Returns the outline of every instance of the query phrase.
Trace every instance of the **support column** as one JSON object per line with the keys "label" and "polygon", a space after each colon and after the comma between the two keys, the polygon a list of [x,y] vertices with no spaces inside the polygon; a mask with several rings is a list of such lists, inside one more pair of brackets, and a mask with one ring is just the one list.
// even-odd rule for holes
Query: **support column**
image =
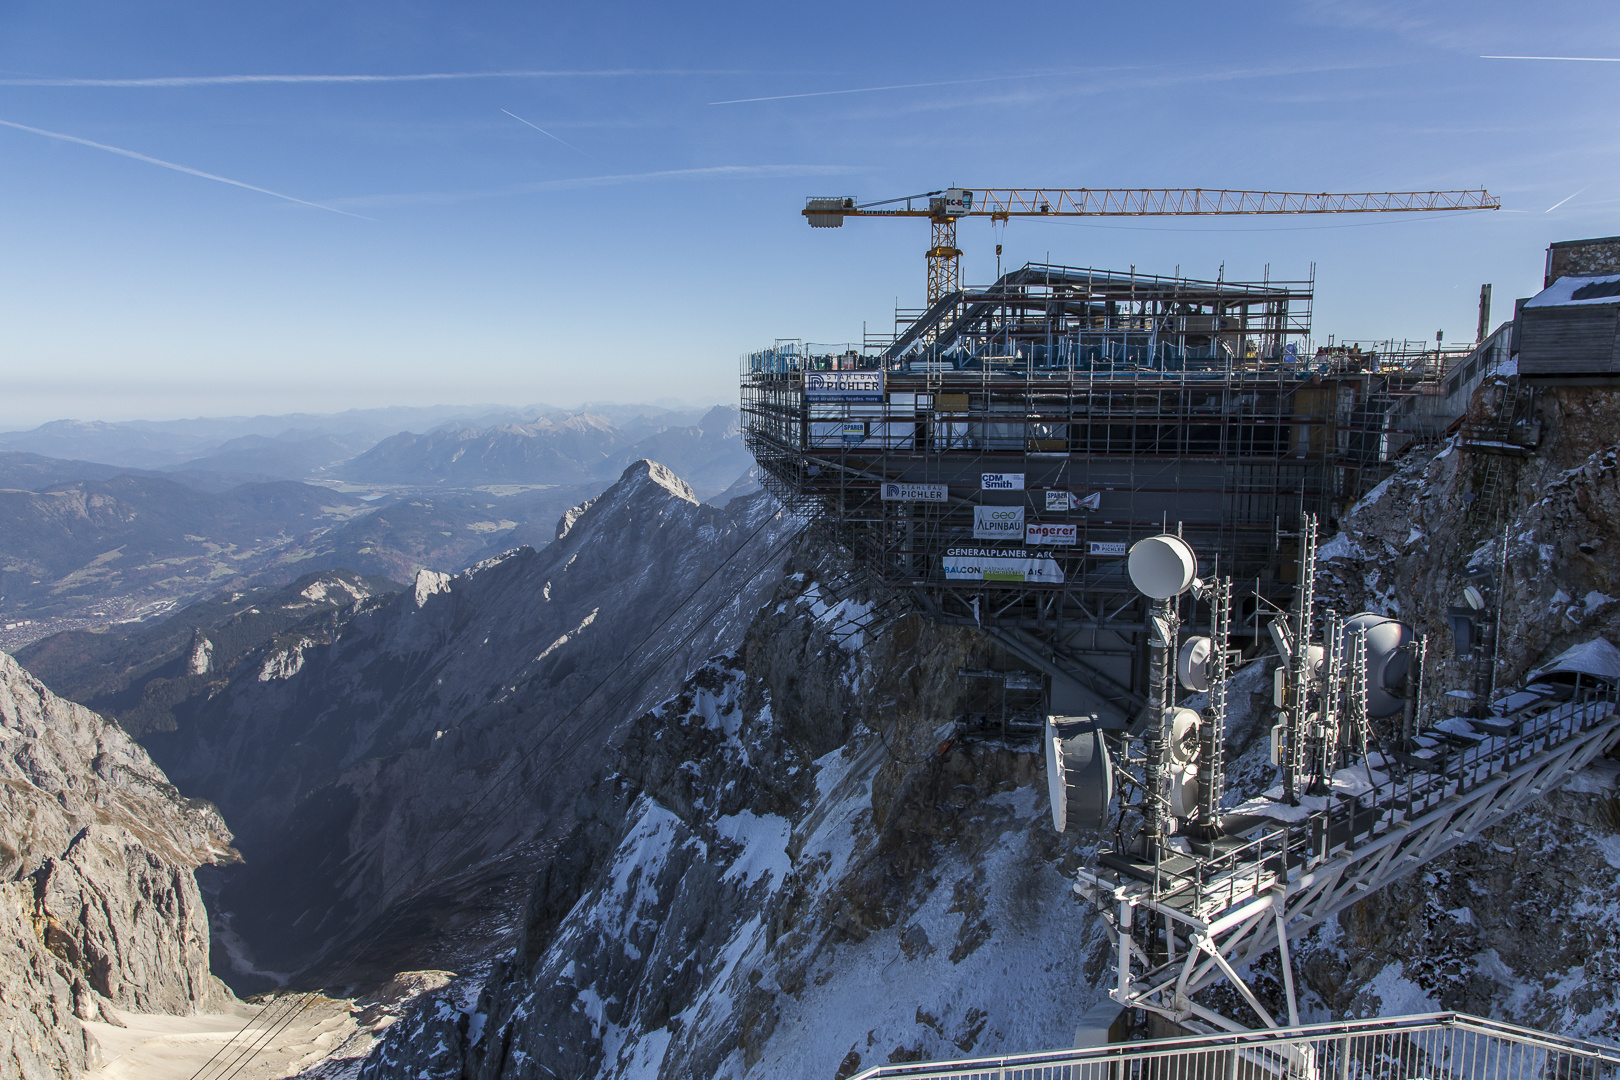
{"label": "support column", "polygon": [[941,298],[961,289],[960,278],[960,257],[962,253],[956,246],[956,218],[940,216],[931,218],[931,248],[926,252],[928,269],[927,301],[930,306]]}

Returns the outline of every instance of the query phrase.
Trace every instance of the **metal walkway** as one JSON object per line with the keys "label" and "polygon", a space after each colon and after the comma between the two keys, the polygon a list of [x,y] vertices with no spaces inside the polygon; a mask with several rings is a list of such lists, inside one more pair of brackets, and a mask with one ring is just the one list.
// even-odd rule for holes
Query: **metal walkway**
{"label": "metal walkway", "polygon": [[862,1072],[852,1079],[903,1078],[910,1080],[1284,1080],[1610,1080],[1620,1075],[1620,1048],[1573,1040],[1458,1013],[1442,1013],[1119,1044],[1089,1048],[951,1062],[882,1065]]}
{"label": "metal walkway", "polygon": [[[1081,868],[1075,890],[1101,907],[1117,940],[1119,982],[1112,995],[1126,1007],[1146,1008],[1179,1022],[1197,1019],[1230,1029],[1234,1023],[1191,1000],[1198,990],[1226,976],[1268,1027],[1277,1024],[1235,972],[1270,951],[1286,944],[1360,899],[1489,828],[1583,768],[1620,738],[1620,722],[1613,688],[1581,688],[1575,699],[1498,724],[1479,720],[1475,735],[1454,735],[1456,746],[1398,774],[1375,752],[1364,765],[1338,773],[1330,794],[1301,798],[1295,822],[1278,821],[1246,837],[1220,842],[1214,856],[1196,859],[1173,855],[1151,864],[1105,853],[1097,869]],[[1135,939],[1144,927],[1169,933],[1170,950],[1144,949]],[[1290,1009],[1294,1006],[1292,981],[1285,969]]]}

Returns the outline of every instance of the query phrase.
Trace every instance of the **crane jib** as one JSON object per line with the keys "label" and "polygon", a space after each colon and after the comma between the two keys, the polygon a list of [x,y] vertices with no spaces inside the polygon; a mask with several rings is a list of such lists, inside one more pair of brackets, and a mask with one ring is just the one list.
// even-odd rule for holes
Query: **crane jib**
{"label": "crane jib", "polygon": [[956,245],[955,222],[963,217],[986,217],[1003,223],[1014,217],[1091,216],[1233,216],[1498,210],[1501,200],[1484,190],[1324,193],[1196,189],[974,189],[953,187],[923,194],[860,204],[852,197],[809,197],[802,212],[813,228],[841,228],[846,217],[920,217],[930,219],[933,239],[927,251],[928,271],[927,299],[930,304],[961,289],[960,250]]}
{"label": "crane jib", "polygon": [[1499,210],[1500,199],[1483,190],[1327,193],[1252,191],[1224,189],[963,189],[967,198],[952,199],[948,194],[900,206],[895,201],[857,206],[854,199],[813,199],[804,214],[835,214],[840,217],[897,217],[1126,216],[1244,215]]}

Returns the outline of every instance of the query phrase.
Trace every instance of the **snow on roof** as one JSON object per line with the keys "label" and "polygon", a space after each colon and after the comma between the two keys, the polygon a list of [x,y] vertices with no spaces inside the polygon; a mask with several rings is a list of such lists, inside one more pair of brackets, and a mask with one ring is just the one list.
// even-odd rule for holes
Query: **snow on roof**
{"label": "snow on roof", "polygon": [[1560,277],[1548,287],[1524,304],[1525,308],[1555,307],[1591,304],[1595,305],[1620,303],[1620,273],[1594,276],[1572,276]]}
{"label": "snow on roof", "polygon": [[1620,683],[1620,649],[1605,639],[1598,638],[1571,647],[1560,654],[1549,663],[1537,669],[1526,680],[1527,684],[1541,676],[1558,672],[1580,673]]}

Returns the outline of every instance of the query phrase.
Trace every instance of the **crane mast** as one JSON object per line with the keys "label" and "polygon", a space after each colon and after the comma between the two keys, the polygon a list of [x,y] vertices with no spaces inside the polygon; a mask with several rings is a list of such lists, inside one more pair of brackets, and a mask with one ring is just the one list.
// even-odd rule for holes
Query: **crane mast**
{"label": "crane mast", "polygon": [[1004,222],[1014,217],[1233,216],[1488,210],[1500,209],[1500,200],[1483,190],[1328,193],[1279,192],[1224,189],[1073,189],[1045,188],[969,189],[956,187],[859,205],[853,197],[811,197],[802,212],[812,227],[840,227],[847,217],[927,217],[931,225],[931,242],[927,252],[929,305],[961,289],[960,250],[956,243],[956,221],[964,217],[984,217]]}

